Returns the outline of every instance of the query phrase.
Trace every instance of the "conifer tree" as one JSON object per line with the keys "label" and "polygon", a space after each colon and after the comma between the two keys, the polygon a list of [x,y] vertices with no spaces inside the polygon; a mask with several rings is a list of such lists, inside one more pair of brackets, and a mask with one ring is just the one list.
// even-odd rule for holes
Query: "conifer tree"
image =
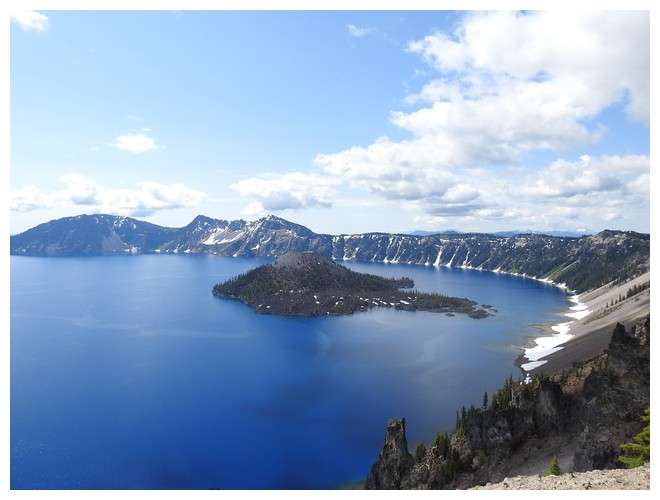
{"label": "conifer tree", "polygon": [[562,472],[559,466],[558,460],[556,455],[554,455],[551,461],[548,469],[545,475],[547,476],[556,475],[560,475],[563,473]]}
{"label": "conifer tree", "polygon": [[633,442],[621,444],[621,447],[625,454],[619,457],[619,460],[629,468],[633,468],[641,466],[650,461],[650,408],[647,408],[641,419],[647,424],[643,430],[633,438]]}

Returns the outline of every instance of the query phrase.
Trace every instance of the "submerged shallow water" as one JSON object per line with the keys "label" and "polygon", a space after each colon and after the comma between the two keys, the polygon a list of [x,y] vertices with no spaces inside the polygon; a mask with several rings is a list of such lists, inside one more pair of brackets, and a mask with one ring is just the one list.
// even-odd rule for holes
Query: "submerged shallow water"
{"label": "submerged shallow water", "polygon": [[485,391],[495,391],[508,375],[521,376],[513,363],[526,336],[538,334],[531,324],[555,321],[568,305],[565,292],[535,280],[470,270],[376,263],[343,263],[352,269],[390,277],[412,276],[417,289],[467,297],[497,308],[496,316],[479,320],[461,316],[379,309],[350,316],[309,318],[261,316],[239,302],[212,297],[212,285],[268,261],[203,255],[142,255],[126,257],[74,258],[39,258],[11,257],[11,411],[11,489],[326,489],[345,481],[363,480],[380,452],[387,418],[406,417],[410,449],[422,440],[431,441],[436,431],[450,431],[461,406],[480,405]]}

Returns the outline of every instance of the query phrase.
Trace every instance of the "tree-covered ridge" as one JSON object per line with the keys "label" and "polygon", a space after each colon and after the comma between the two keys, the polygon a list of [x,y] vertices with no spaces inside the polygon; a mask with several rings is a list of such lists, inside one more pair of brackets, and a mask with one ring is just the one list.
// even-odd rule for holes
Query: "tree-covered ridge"
{"label": "tree-covered ridge", "polygon": [[474,309],[476,303],[467,299],[401,290],[415,286],[410,278],[396,279],[352,271],[315,252],[290,252],[270,264],[263,265],[214,286],[212,294],[226,298],[236,298],[255,308],[258,313],[292,315],[347,314],[376,307],[391,307],[407,310],[421,310],[450,313],[458,312],[470,314],[474,317],[483,317],[489,315],[486,311]]}
{"label": "tree-covered ridge", "polygon": [[281,291],[289,291],[294,293],[345,290],[368,292],[373,291],[395,291],[407,284],[406,288],[414,287],[414,283],[409,277],[398,280],[365,273],[359,273],[337,264],[325,257],[311,252],[294,252],[285,254],[270,264],[260,266],[248,272],[239,275],[216,287],[230,295],[238,296],[238,293],[253,296],[273,295]]}

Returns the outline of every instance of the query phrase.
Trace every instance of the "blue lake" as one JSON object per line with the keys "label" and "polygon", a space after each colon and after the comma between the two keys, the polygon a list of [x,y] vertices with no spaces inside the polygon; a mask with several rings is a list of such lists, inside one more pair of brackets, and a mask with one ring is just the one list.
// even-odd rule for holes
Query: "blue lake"
{"label": "blue lake", "polygon": [[216,283],[268,261],[203,255],[145,255],[125,257],[75,258],[11,258],[10,353],[11,489],[329,489],[348,481],[364,480],[380,451],[388,418],[406,417],[409,446],[432,441],[436,431],[451,431],[460,407],[481,406],[484,391],[495,391],[510,373],[517,379],[521,374],[513,363],[526,336],[538,335],[532,324],[556,322],[569,305],[566,294],[557,288],[529,279],[469,270],[375,263],[342,263],[354,270],[393,277],[410,276],[420,291],[436,291],[493,305],[499,312],[487,319],[379,309],[350,316],[308,318],[261,316],[239,302],[212,297],[211,288]]}

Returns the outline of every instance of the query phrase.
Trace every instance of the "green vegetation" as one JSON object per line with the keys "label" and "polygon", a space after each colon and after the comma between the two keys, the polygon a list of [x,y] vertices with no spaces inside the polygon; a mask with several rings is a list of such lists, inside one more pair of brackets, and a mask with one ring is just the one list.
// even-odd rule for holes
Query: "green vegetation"
{"label": "green vegetation", "polygon": [[[529,399],[533,392],[532,386],[538,386],[538,379],[535,379],[533,384],[524,384],[519,380],[515,383],[511,374],[505,381],[502,387],[493,394],[491,401],[490,408],[495,411],[505,409],[511,406],[519,406],[520,402]],[[487,393],[484,396],[484,408],[487,408]]]}
{"label": "green vegetation", "polygon": [[[543,376],[535,376],[531,383],[515,382],[510,374],[501,387],[492,396],[489,403],[489,395],[485,391],[482,402],[482,407],[478,409],[472,406],[467,410],[464,405],[456,415],[455,426],[451,434],[437,432],[432,446],[427,450],[427,456],[433,459],[443,459],[442,475],[431,485],[435,488],[441,489],[450,484],[458,473],[471,471],[473,466],[473,456],[469,453],[461,455],[459,448],[470,419],[485,411],[501,411],[511,407],[518,407],[533,401],[535,392],[542,380]],[[419,444],[414,456],[416,461],[422,456]]]}
{"label": "green vegetation", "polygon": [[[324,258],[325,263],[314,266],[274,266],[270,264],[264,265],[230,279],[222,284],[215,285],[212,292],[216,295],[239,296],[249,301],[275,295],[282,292],[295,293],[349,290],[368,292],[397,291],[399,286],[397,280],[364,273],[358,273],[328,261]],[[407,283],[413,283],[408,277]],[[333,267],[341,268],[341,271]]]}
{"label": "green vegetation", "polygon": [[549,467],[545,474],[547,476],[555,475],[555,476],[563,474],[559,466],[558,460],[556,454],[551,460]]}
{"label": "green vegetation", "polygon": [[591,322],[602,318],[614,312],[621,307],[622,303],[630,299],[635,297],[644,291],[650,289],[650,282],[643,282],[645,283],[638,284],[628,289],[625,295],[619,294],[618,299],[613,299],[602,308],[599,309],[596,314],[590,316],[584,323],[585,325]]}
{"label": "green vegetation", "polygon": [[640,293],[645,290],[650,288],[650,281],[641,284],[635,285],[627,291],[626,296],[625,298],[628,299]]}
{"label": "green vegetation", "polygon": [[414,453],[413,457],[415,461],[415,463],[421,463],[423,460],[426,454],[426,448],[423,442],[420,442],[417,446]]}
{"label": "green vegetation", "polygon": [[647,408],[641,419],[647,424],[642,431],[634,437],[632,442],[623,444],[622,443],[621,447],[625,454],[617,458],[629,468],[633,468],[641,466],[650,461],[650,408]]}
{"label": "green vegetation", "polygon": [[[472,464],[472,455],[468,455],[462,458],[459,452],[451,443],[453,439],[445,432],[441,434],[438,431],[433,444],[428,451],[428,455],[435,460],[442,460],[444,465],[440,477],[437,477],[432,485],[435,489],[442,489],[453,480],[456,474],[471,470]],[[452,437],[457,431],[452,432]]]}
{"label": "green vegetation", "polygon": [[450,297],[436,293],[421,293],[414,291],[404,291],[400,288],[410,288],[415,285],[410,278],[394,279],[352,271],[314,252],[293,252],[284,255],[272,263],[258,267],[214,286],[212,291],[214,295],[226,298],[236,298],[255,308],[258,313],[313,316],[331,314],[347,314],[376,307],[392,307],[405,310],[419,310],[450,313],[461,312],[476,318],[490,316],[488,312],[474,309],[476,303],[465,298]]}
{"label": "green vegetation", "polygon": [[[638,276],[648,269],[650,254],[649,236],[628,232],[603,231],[598,235],[604,240],[600,243],[596,243],[591,247],[578,250],[574,256],[576,265],[559,272],[555,281],[565,282],[570,289],[580,292],[595,289],[606,283],[622,284],[633,276]],[[618,244],[613,244],[607,240],[614,237],[618,238]]]}

